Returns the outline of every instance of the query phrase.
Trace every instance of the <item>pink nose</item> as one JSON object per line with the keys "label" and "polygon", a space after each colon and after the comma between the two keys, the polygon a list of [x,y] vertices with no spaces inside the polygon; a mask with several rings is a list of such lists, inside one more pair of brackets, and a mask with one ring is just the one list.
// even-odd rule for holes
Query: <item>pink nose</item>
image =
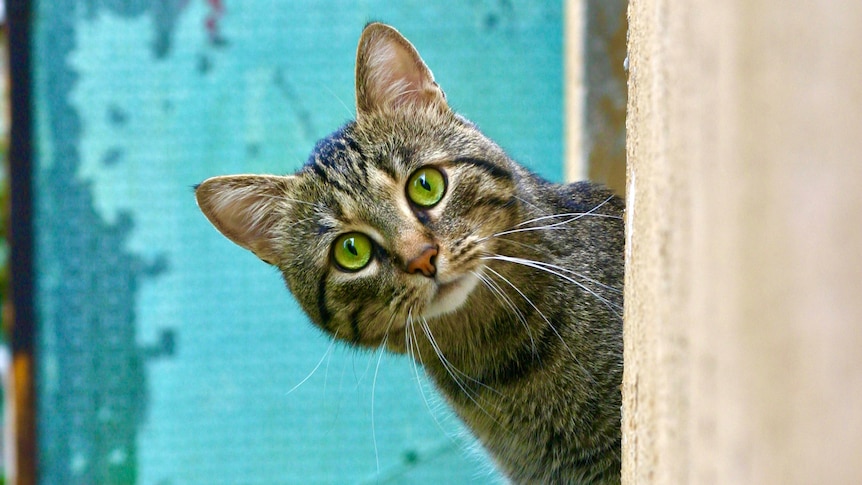
{"label": "pink nose", "polygon": [[434,264],[434,259],[438,253],[438,250],[436,246],[430,246],[425,248],[421,254],[411,260],[407,264],[407,272],[413,274],[420,272],[427,277],[433,277],[436,272],[436,268]]}

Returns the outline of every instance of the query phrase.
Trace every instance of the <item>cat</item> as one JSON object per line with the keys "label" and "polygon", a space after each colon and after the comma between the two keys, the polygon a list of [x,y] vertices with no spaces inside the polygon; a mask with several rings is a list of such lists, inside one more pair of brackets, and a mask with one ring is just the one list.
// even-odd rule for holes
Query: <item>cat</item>
{"label": "cat", "polygon": [[517,164],[470,122],[451,110],[440,87],[412,44],[391,26],[372,22],[361,32],[356,61],[356,118],[317,143],[307,163],[293,176],[239,175],[211,177],[195,188],[198,206],[223,235],[281,271],[288,287],[312,321],[325,332],[352,345],[406,354],[421,365],[452,408],[489,452],[499,469],[514,483],[619,483],[620,479],[624,202],[605,188],[585,182],[564,185],[549,183]]}

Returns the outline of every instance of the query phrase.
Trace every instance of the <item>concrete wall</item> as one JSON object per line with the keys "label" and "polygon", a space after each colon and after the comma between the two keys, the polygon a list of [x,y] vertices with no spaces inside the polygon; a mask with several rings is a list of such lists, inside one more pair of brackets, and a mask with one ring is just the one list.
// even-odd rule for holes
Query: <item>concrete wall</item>
{"label": "concrete wall", "polygon": [[839,484],[862,483],[862,136],[862,2],[851,0],[784,2],[777,0],[632,0],[629,8],[628,209],[624,402],[624,483]]}

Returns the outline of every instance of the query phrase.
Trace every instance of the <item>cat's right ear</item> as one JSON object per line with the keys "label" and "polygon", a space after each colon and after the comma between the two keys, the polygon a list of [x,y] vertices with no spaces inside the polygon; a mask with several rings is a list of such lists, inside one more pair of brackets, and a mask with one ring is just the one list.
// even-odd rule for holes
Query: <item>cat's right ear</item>
{"label": "cat's right ear", "polygon": [[356,91],[357,117],[361,118],[364,114],[376,111],[423,109],[431,108],[443,110],[448,110],[445,95],[435,81],[432,73],[411,43],[394,28],[381,23],[371,23],[365,27],[359,41],[356,63]]}
{"label": "cat's right ear", "polygon": [[225,236],[238,245],[251,251],[261,259],[270,264],[275,264],[278,260],[278,249],[273,228],[280,217],[289,187],[296,176],[241,175],[214,177],[206,180],[195,188],[195,195],[198,206],[211,223]]}

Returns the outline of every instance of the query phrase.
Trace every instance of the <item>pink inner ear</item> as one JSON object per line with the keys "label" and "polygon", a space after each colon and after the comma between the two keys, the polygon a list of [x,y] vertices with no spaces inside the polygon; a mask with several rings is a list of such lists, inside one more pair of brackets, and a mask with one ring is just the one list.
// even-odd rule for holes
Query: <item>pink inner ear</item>
{"label": "pink inner ear", "polygon": [[429,106],[444,100],[442,93],[436,85],[432,74],[406,39],[401,38],[397,32],[373,32],[361,43],[357,69],[360,76],[357,80],[358,94],[363,98],[358,100],[360,110],[397,109],[409,104],[418,107]]}
{"label": "pink inner ear", "polygon": [[265,222],[266,216],[265,200],[257,192],[255,186],[250,185],[246,187],[227,187],[212,194],[208,199],[204,211],[207,215],[222,232],[240,245],[248,248],[265,234],[267,226]]}
{"label": "pink inner ear", "polygon": [[237,244],[252,251],[264,260],[272,260],[272,244],[270,230],[276,219],[273,215],[276,205],[277,197],[283,195],[285,177],[242,175],[215,177],[204,182],[196,191],[199,206],[206,216],[220,232]]}
{"label": "pink inner ear", "polygon": [[368,59],[368,85],[370,98],[373,104],[379,106],[387,105],[394,108],[404,104],[420,100],[424,91],[423,74],[420,66],[417,66],[411,55],[395,42],[380,40],[372,49],[371,55]]}

